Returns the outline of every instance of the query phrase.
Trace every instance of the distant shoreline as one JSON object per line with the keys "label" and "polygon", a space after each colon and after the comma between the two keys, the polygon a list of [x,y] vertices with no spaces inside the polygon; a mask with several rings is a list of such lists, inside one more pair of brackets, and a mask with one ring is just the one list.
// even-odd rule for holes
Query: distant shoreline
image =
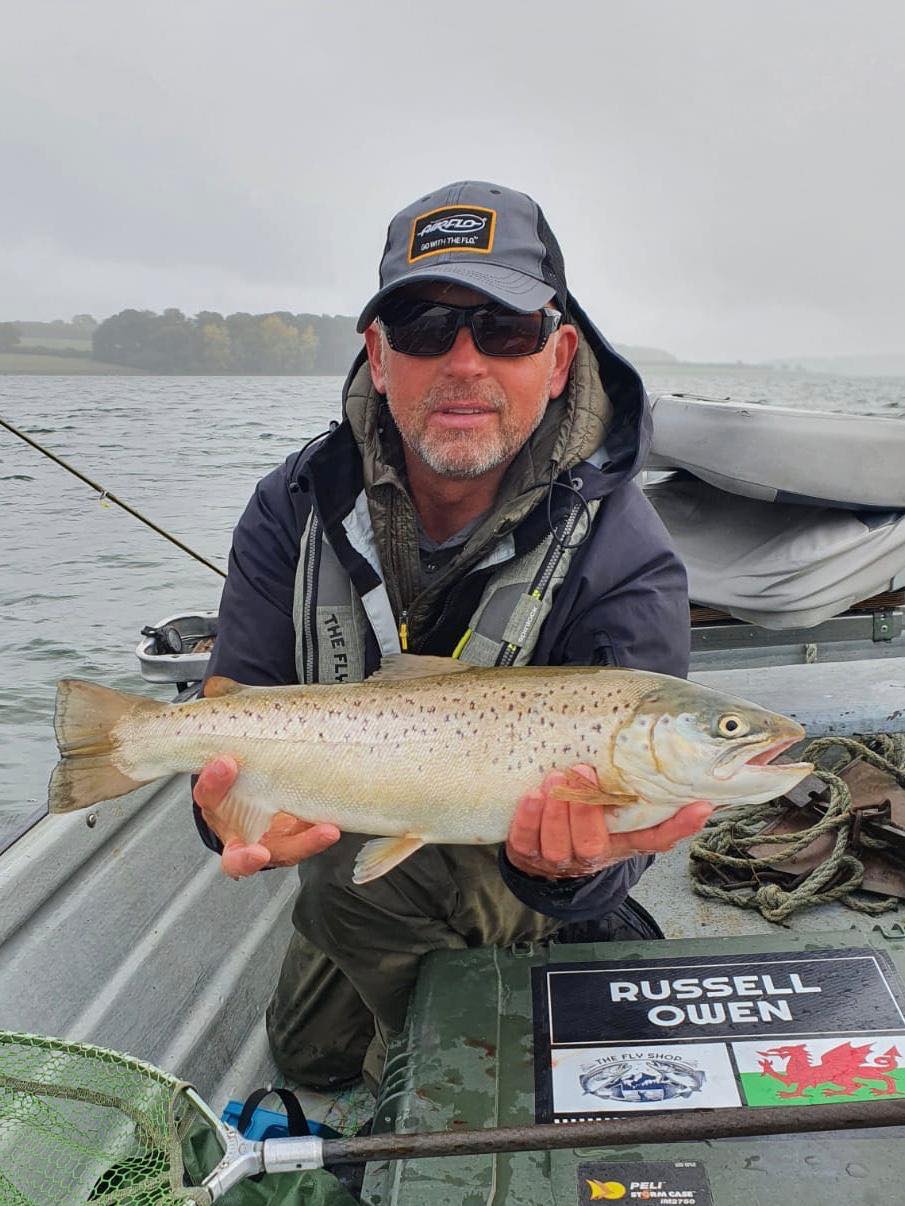
{"label": "distant shoreline", "polygon": [[[0,352],[0,377],[14,375],[57,376],[133,376],[198,377],[317,377],[334,375],[342,378],[343,374],[285,372],[189,371],[163,373],[98,361],[82,356],[34,353],[23,351]],[[905,378],[905,365],[899,372],[893,367],[887,370],[825,365],[818,367],[812,364],[800,363],[692,362],[675,359],[657,359],[645,360],[628,354],[629,350],[616,348],[642,372],[692,374],[696,372],[720,370],[736,373],[756,373],[773,372],[784,375],[835,376],[874,378]]]}

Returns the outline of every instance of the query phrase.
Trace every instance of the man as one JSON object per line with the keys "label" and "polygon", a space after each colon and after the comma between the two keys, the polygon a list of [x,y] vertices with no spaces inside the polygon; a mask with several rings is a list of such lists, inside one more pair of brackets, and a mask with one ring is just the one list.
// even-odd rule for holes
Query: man
{"label": "man", "polygon": [[[560,249],[537,204],[526,195],[490,184],[462,181],[422,198],[392,218],[381,263],[379,288],[358,321],[366,341],[343,390],[343,424],[263,480],[237,527],[210,671],[249,684],[359,681],[393,652],[455,656],[476,664],[615,664],[685,675],[689,635],[685,576],[658,519],[633,481],[647,450],[650,422],[641,380],[601,337],[568,291]],[[216,814],[239,770],[227,757],[205,767],[195,787],[200,827],[232,876],[298,863],[301,888],[293,915],[295,931],[268,1014],[268,1033],[277,1062],[293,1079],[320,1088],[364,1074],[375,1084],[386,1037],[400,1029],[421,954],[433,949],[547,938],[569,922],[606,923],[656,852],[700,828],[710,808],[694,803],[654,830],[610,836],[601,808],[549,798],[550,788],[565,781],[562,767],[520,801],[505,848],[428,846],[370,884],[353,886],[350,866],[365,838],[280,815],[258,845],[242,846]]]}

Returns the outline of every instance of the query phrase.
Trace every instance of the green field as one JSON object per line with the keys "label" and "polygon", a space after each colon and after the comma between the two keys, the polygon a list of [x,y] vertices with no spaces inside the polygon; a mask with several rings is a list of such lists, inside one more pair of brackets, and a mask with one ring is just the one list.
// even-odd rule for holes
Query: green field
{"label": "green field", "polygon": [[90,352],[92,348],[91,338],[85,339],[62,337],[20,336],[19,346],[24,348],[41,347],[57,350],[65,350],[69,349],[84,352]]}
{"label": "green field", "polygon": [[[885,1088],[883,1081],[871,1080],[855,1093],[828,1097],[824,1095],[824,1089],[838,1090],[840,1086],[829,1083],[806,1089],[803,1097],[785,1098],[779,1096],[780,1092],[789,1091],[789,1087],[774,1079],[757,1073],[742,1073],[741,1078],[744,1095],[747,1105],[753,1107],[795,1106],[882,1100],[870,1091]],[[890,1074],[897,1086],[897,1092],[890,1096],[905,1097],[905,1068],[892,1069]]]}
{"label": "green field", "polygon": [[137,375],[141,370],[75,357],[8,352],[0,354],[0,375],[4,374],[115,375]]}

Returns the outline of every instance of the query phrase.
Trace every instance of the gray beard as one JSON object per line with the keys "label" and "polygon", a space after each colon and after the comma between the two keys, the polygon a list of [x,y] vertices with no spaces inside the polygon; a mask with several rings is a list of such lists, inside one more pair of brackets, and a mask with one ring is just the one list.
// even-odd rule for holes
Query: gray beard
{"label": "gray beard", "polygon": [[[504,393],[493,384],[436,387],[424,398],[417,420],[400,424],[394,412],[390,382],[388,382],[387,402],[403,441],[431,470],[440,476],[466,480],[480,477],[512,459],[541,423],[549,400],[550,381],[553,367],[540,397],[528,433],[506,421],[507,400]],[[428,415],[446,403],[476,399],[493,406],[503,417],[493,438],[467,431],[442,431],[425,436]]]}

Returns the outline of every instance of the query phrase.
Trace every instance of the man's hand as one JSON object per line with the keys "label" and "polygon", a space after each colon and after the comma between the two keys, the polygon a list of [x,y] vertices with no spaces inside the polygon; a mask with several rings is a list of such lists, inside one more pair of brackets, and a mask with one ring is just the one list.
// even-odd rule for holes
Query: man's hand
{"label": "man's hand", "polygon": [[[585,877],[637,854],[661,853],[670,849],[679,841],[700,831],[714,807],[705,801],[694,802],[678,810],[673,817],[657,826],[625,833],[610,833],[606,825],[605,810],[602,806],[549,798],[550,789],[563,786],[569,779],[564,772],[554,771],[547,775],[538,790],[527,793],[520,801],[509,830],[506,852],[510,862],[518,869],[530,875],[549,878]],[[571,769],[596,784],[596,775],[590,767],[580,765]]]}
{"label": "man's hand", "polygon": [[283,812],[277,813],[269,829],[256,844],[244,844],[216,813],[234,783],[239,771],[238,763],[230,756],[221,756],[206,765],[200,773],[194,788],[194,798],[207,825],[220,839],[224,846],[221,861],[222,871],[233,878],[248,876],[266,867],[291,866],[321,852],[339,839],[341,831],[334,825],[309,823]]}

